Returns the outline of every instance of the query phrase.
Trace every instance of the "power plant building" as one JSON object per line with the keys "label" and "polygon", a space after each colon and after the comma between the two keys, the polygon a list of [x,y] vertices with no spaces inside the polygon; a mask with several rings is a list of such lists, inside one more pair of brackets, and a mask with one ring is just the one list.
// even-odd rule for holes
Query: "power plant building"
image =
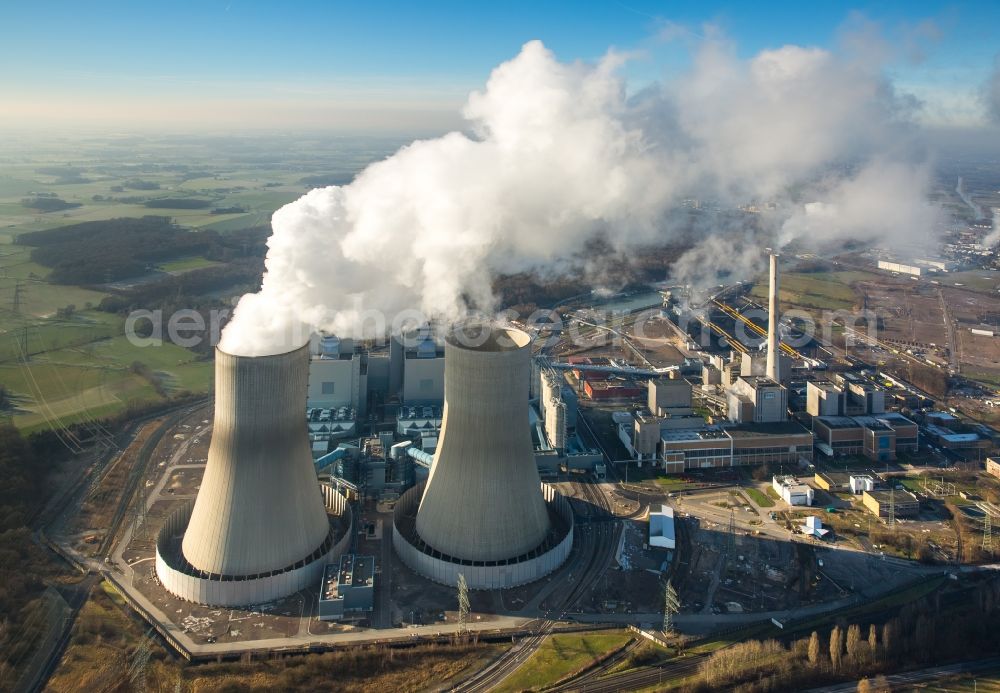
{"label": "power plant building", "polygon": [[879,416],[818,416],[813,418],[812,425],[818,446],[826,448],[829,453],[835,456],[862,454],[871,460],[883,462],[896,460],[898,450],[910,452],[917,450],[917,425],[899,414],[893,413]]}
{"label": "power plant building", "polygon": [[318,604],[318,619],[324,621],[332,621],[355,615],[361,615],[374,610],[374,593],[375,559],[372,555],[343,554],[339,561],[326,566],[320,587],[320,594]]}
{"label": "power plant building", "polygon": [[796,464],[801,460],[809,461],[813,460],[813,437],[811,432],[793,421],[762,424],[746,424],[731,426],[711,426],[700,429],[662,430],[658,457],[666,473],[680,473],[686,470],[755,465],[767,463]]}
{"label": "power plant building", "polygon": [[807,385],[807,403],[806,410],[808,414],[814,417],[819,416],[840,416],[845,414],[844,401],[844,391],[833,383],[828,381],[809,381]]}
{"label": "power plant building", "polygon": [[787,392],[786,388],[767,376],[740,376],[728,391],[728,414],[730,421],[741,423],[768,423],[781,422],[787,420]]}
{"label": "power plant building", "polygon": [[156,572],[164,588],[185,600],[219,606],[238,606],[270,602],[316,583],[329,559],[342,553],[350,539],[351,514],[344,497],[317,482],[303,411],[309,373],[309,348],[305,346],[283,354],[255,357],[236,356],[217,349],[215,365],[216,398],[213,431],[204,476],[195,502],[184,504],[170,516],[156,539]]}
{"label": "power plant building", "polygon": [[647,394],[647,405],[650,412],[657,416],[665,416],[672,413],[690,413],[692,405],[692,384],[683,378],[654,378],[649,380]]}
{"label": "power plant building", "polygon": [[419,405],[428,404],[440,406],[444,399],[444,349],[427,333],[421,333],[407,341],[403,351],[402,384],[401,398],[403,403],[410,405]]}
{"label": "power plant building", "polygon": [[445,399],[442,429],[427,482],[414,487],[401,496],[394,511],[393,545],[399,557],[414,571],[440,583],[453,586],[461,573],[473,589],[504,588],[537,580],[561,565],[568,555],[573,543],[573,516],[568,502],[539,479],[529,421],[530,337],[522,331],[483,323],[469,323],[456,327],[445,340]]}

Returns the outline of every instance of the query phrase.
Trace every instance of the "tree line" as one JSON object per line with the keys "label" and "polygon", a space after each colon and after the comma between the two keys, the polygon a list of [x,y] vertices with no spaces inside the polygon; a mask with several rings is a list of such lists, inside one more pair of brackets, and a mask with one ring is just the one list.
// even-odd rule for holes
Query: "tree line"
{"label": "tree line", "polygon": [[147,272],[155,262],[187,255],[201,255],[209,259],[224,262],[240,257],[263,253],[263,236],[256,228],[243,233],[221,234],[213,230],[190,231],[175,224],[168,216],[145,216],[140,218],[125,218],[79,223],[48,230],[22,233],[15,239],[18,245],[33,246],[31,260],[52,269],[49,279],[55,283],[78,285],[98,284],[135,277]]}
{"label": "tree line", "polygon": [[990,576],[948,595],[939,591],[900,608],[896,614],[879,622],[837,622],[827,631],[813,631],[810,636],[787,643],[776,640],[752,640],[719,650],[701,664],[697,678],[686,687],[688,691],[732,690],[741,693],[765,693],[802,689],[840,680],[862,679],[858,691],[890,691],[882,675],[908,668],[992,656],[1000,652],[1000,643],[994,636],[1000,624],[1000,577]]}

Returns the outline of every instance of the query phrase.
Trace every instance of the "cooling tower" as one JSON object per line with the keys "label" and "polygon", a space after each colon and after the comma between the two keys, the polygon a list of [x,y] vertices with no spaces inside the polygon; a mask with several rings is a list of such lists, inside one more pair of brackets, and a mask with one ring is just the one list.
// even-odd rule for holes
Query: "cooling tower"
{"label": "cooling tower", "polygon": [[472,588],[504,587],[537,579],[562,563],[572,543],[572,513],[564,499],[539,481],[529,421],[528,402],[530,367],[530,336],[519,330],[472,322],[454,329],[445,341],[445,401],[441,433],[427,483],[404,494],[396,508],[394,540],[398,554],[415,570],[440,582],[452,584],[460,571]]}
{"label": "cooling tower", "polygon": [[[265,601],[289,594],[315,581],[314,571],[321,570],[334,546],[335,535],[314,470],[305,417],[305,399],[308,377],[309,345],[284,354],[256,357],[239,356],[216,350],[215,372],[216,384],[214,425],[204,476],[193,508],[183,509],[170,521],[157,547],[158,573],[162,557],[166,574],[160,578],[167,589],[193,601],[225,605]],[[344,514],[346,504],[327,498]],[[199,580],[222,585],[199,584]]]}

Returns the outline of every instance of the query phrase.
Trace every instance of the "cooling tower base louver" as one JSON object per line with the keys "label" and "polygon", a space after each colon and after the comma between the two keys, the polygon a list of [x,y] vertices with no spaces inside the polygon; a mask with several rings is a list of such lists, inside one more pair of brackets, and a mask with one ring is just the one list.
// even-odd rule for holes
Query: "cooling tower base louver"
{"label": "cooling tower base louver", "polygon": [[327,564],[334,558],[345,552],[350,542],[353,524],[352,512],[347,499],[331,487],[325,485],[322,489],[331,518],[330,530],[325,540],[310,555],[291,565],[266,573],[251,575],[228,575],[210,574],[197,570],[186,561],[181,550],[181,542],[190,521],[193,503],[186,503],[174,512],[160,531],[156,543],[156,573],[163,587],[176,596],[187,601],[214,606],[234,607],[271,602],[318,583]]}
{"label": "cooling tower base louver", "polygon": [[470,589],[497,589],[514,587],[541,579],[564,563],[573,546],[574,518],[569,502],[551,486],[543,483],[541,490],[551,522],[551,528],[542,543],[519,556],[504,560],[482,561],[463,560],[443,554],[425,543],[416,531],[416,515],[424,489],[423,483],[407,491],[397,501],[394,512],[393,547],[399,557],[415,572],[438,583],[454,586],[460,573],[464,575]]}

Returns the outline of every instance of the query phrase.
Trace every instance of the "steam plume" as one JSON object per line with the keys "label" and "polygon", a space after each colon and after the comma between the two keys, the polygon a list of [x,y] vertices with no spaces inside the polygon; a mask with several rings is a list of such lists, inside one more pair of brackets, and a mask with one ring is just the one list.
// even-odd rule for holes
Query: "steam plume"
{"label": "steam plume", "polygon": [[[691,240],[695,249],[676,263],[674,273],[696,284],[726,271],[739,275],[751,272],[757,256],[750,248],[797,239],[837,243],[850,238],[911,241],[932,229],[937,211],[926,203],[927,166],[913,157],[906,137],[907,101],[897,98],[877,66],[819,49],[788,46],[742,60],[724,39],[702,42],[686,75],[630,95],[620,74],[623,59],[612,52],[596,64],[560,63],[538,40],[527,43],[515,58],[495,68],[483,90],[470,95],[464,110],[472,135],[454,132],[437,139],[416,142],[364,170],[351,184],[314,190],[275,213],[262,290],[242,298],[220,346],[233,353],[256,355],[286,350],[315,328],[356,336],[376,333],[409,308],[449,322],[471,306],[492,307],[491,279],[498,273],[534,270],[547,276],[567,271],[584,241],[600,236],[621,252],[654,241]],[[702,214],[694,220],[679,212],[683,199],[705,200],[704,209],[730,210],[753,201],[767,210],[754,216]]]}

